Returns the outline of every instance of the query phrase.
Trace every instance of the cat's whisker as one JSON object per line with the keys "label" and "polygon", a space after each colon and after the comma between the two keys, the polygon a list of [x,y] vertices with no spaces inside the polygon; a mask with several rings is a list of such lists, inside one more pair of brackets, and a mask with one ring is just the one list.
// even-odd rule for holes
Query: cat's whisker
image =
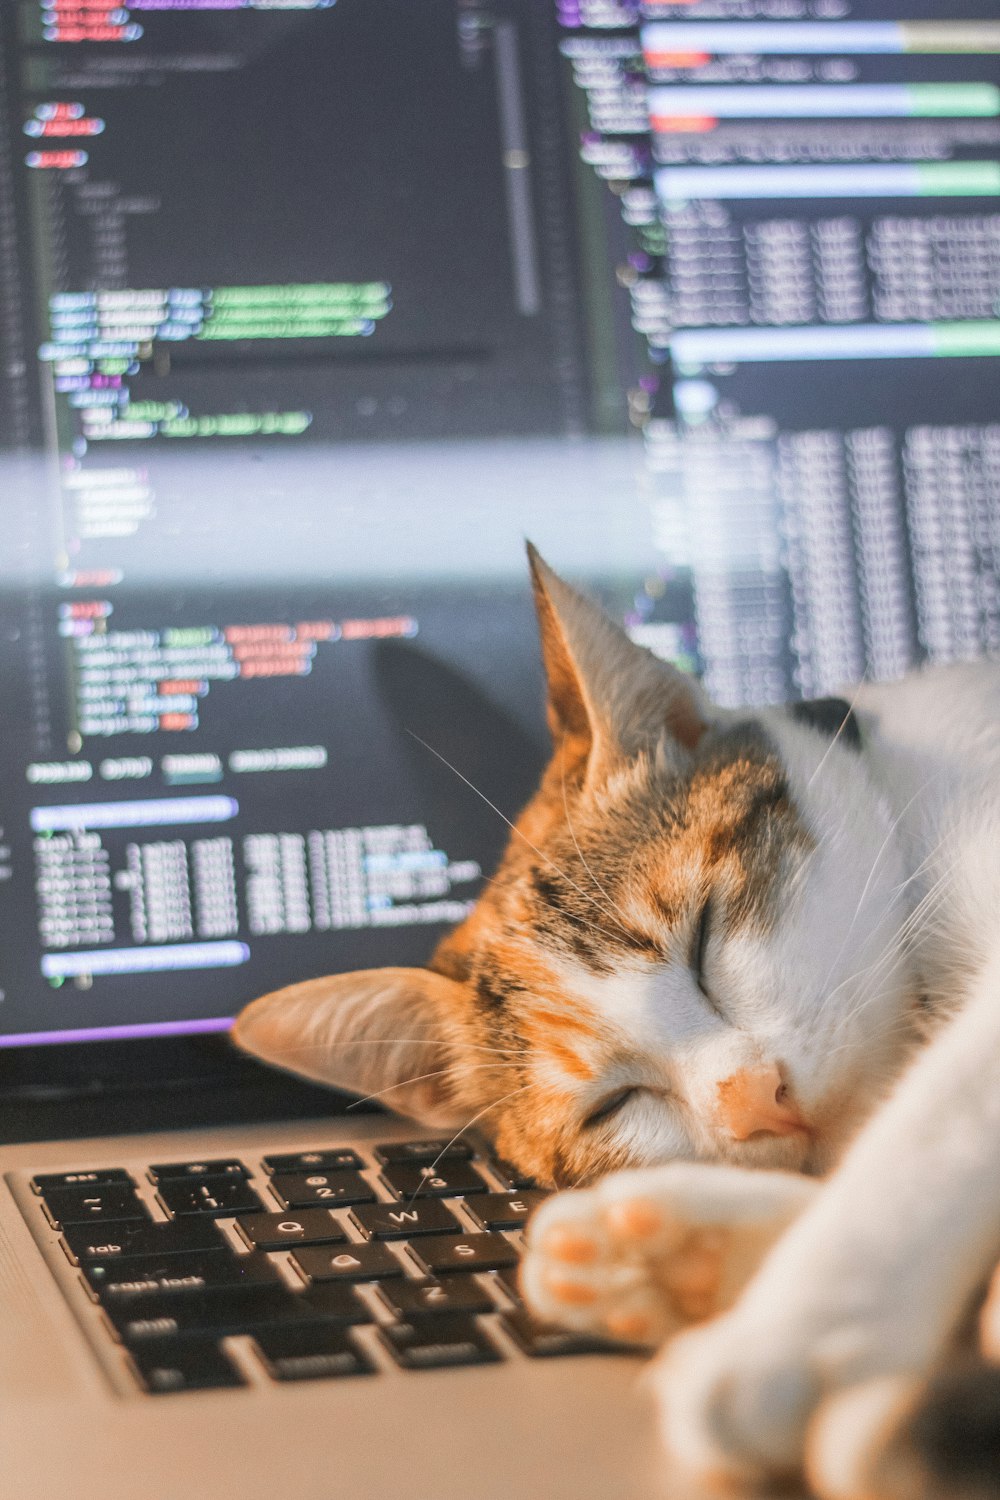
{"label": "cat's whisker", "polygon": [[861,979],[865,980],[867,986],[859,996],[859,1004],[843,1014],[838,1020],[834,1034],[854,1018],[867,1001],[867,993],[872,984],[881,978],[882,971],[898,958],[905,947],[906,939],[912,924],[926,915],[924,908],[943,893],[932,887],[918,905],[901,924],[884,950],[869,964],[854,971],[837,985],[822,996],[820,1004],[826,1005],[845,988]]}
{"label": "cat's whisker", "polygon": [[853,932],[883,856],[890,845],[893,837],[900,823],[915,801],[931,784],[935,778],[931,777],[917,790],[893,820],[879,849],[876,854],[850,923],[824,979],[821,990],[825,990],[850,937]]}
{"label": "cat's whisker", "polygon": [[511,1063],[498,1064],[485,1062],[475,1064],[453,1065],[403,1079],[376,1091],[354,1100],[347,1107],[348,1111],[363,1104],[377,1100],[394,1091],[417,1083],[435,1078],[475,1072],[488,1069],[514,1068],[518,1065]]}
{"label": "cat's whisker", "polygon": [[[443,1147],[428,1168],[428,1173],[432,1174],[449,1149],[458,1141],[460,1137],[485,1115],[511,1099],[538,1086],[532,1080],[505,1095],[492,1101],[481,1109],[468,1120],[463,1125]],[[407,1206],[411,1206],[417,1195],[419,1188],[411,1197]]]}
{"label": "cat's whisker", "polygon": [[806,791],[808,792],[824,767],[838,741],[843,733],[852,716],[860,694],[866,681],[866,675],[863,675],[855,688],[854,693],[849,705],[849,711],[833,737],[816,768],[806,784]]}
{"label": "cat's whisker", "polygon": [[[602,906],[595,898],[579,886],[540,849],[478,788],[456,767],[428,743],[408,728],[406,732],[451,771],[501,819],[511,831],[518,838],[584,899],[591,902],[604,915]],[[593,924],[586,924],[582,919],[576,918],[583,925],[589,925],[600,934],[602,929]],[[616,921],[623,931],[628,932],[623,924]]]}
{"label": "cat's whisker", "polygon": [[[563,804],[567,827],[569,831],[577,854],[584,868],[596,887],[610,904],[613,912],[617,912],[623,923],[627,915],[617,904],[598,879],[585,857],[578,841],[570,815],[566,784],[565,767],[565,761],[563,761],[561,771],[561,787]],[[618,920],[612,916],[612,920]]]}
{"label": "cat's whisker", "polygon": [[826,996],[827,1002],[847,985],[863,977],[865,982],[855,1005],[841,1016],[834,1031],[834,1036],[846,1025],[855,1021],[878,997],[877,986],[888,966],[902,955],[913,930],[919,923],[934,921],[934,905],[940,903],[944,896],[946,886],[959,864],[957,860],[941,874],[901,924],[887,948],[873,963],[851,975]]}
{"label": "cat's whisker", "polygon": [[[349,1048],[367,1046],[427,1046],[428,1039],[426,1035],[421,1037],[361,1038],[339,1038],[336,1044],[338,1051]],[[282,1057],[330,1050],[330,1042],[313,1042],[284,1047],[276,1050],[274,1055]],[[463,1048],[498,1055],[508,1055],[516,1058],[523,1057],[524,1049],[515,1047],[505,1048],[467,1042],[463,1040]]]}
{"label": "cat's whisker", "polygon": [[940,853],[949,841],[949,836],[946,832],[933,846],[910,874],[894,888],[894,895],[900,895],[911,884],[927,871],[932,862]]}
{"label": "cat's whisker", "polygon": [[[908,1012],[905,1016],[892,1016],[866,1034],[864,1041],[865,1048],[869,1049],[874,1041],[885,1042],[895,1037],[916,1037],[916,1024]],[[847,1041],[829,1049],[825,1054],[827,1062],[844,1052],[856,1051],[858,1043]]]}

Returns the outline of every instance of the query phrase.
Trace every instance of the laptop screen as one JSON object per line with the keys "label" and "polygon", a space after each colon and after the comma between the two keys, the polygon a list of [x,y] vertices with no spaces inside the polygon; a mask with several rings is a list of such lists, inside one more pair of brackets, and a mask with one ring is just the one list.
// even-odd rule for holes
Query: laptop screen
{"label": "laptop screen", "polygon": [[1000,631],[1000,29],[995,4],[830,0],[650,0],[31,0],[0,10],[0,669],[3,683],[0,1046],[215,1032],[254,994],[325,971],[426,960],[440,934],[468,911],[546,757],[543,696],[523,552],[525,535],[651,650],[697,672],[725,705],[824,694],[856,679],[997,648]]}

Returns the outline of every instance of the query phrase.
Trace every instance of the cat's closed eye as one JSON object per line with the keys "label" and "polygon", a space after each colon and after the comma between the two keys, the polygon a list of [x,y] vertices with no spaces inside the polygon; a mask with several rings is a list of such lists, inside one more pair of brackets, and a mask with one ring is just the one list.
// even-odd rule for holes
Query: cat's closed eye
{"label": "cat's closed eye", "polygon": [[699,989],[714,1007],[715,1003],[708,989],[705,974],[705,966],[713,913],[711,896],[708,896],[702,906],[695,932],[689,959],[690,969]]}
{"label": "cat's closed eye", "polygon": [[584,1127],[589,1128],[608,1119],[622,1109],[628,1101],[638,1094],[639,1090],[632,1085],[618,1090],[604,1099],[586,1118],[584,1122]]}

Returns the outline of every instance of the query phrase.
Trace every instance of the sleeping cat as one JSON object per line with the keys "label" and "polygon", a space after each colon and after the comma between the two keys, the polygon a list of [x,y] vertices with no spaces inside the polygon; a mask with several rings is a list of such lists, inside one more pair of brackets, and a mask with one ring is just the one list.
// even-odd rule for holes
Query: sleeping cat
{"label": "sleeping cat", "polygon": [[[1000,663],[927,670],[890,687],[863,686],[853,701],[736,712],[713,707],[695,682],[643,650],[530,552],[555,753],[478,905],[422,970],[387,969],[307,981],[255,1001],[236,1022],[236,1042],[274,1064],[368,1095],[440,1129],[478,1124],[509,1160],[560,1192],[542,1206],[530,1227],[523,1282],[539,1314],[643,1343],[671,1339],[651,1371],[668,1448],[693,1473],[709,1480],[762,1481],[807,1470],[823,1495],[918,1494],[904,1422],[1000,1255]],[[986,1351],[1000,1357],[1000,1296],[982,1315]]]}

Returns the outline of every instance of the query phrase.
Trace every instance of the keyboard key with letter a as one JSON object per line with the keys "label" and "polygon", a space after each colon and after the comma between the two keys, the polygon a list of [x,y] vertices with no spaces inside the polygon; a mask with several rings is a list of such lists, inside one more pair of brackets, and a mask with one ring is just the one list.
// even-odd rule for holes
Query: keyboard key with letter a
{"label": "keyboard key with letter a", "polygon": [[379,1243],[370,1243],[328,1248],[304,1247],[292,1251],[292,1261],[302,1275],[312,1282],[335,1281],[368,1281],[403,1275],[403,1266],[387,1246]]}

